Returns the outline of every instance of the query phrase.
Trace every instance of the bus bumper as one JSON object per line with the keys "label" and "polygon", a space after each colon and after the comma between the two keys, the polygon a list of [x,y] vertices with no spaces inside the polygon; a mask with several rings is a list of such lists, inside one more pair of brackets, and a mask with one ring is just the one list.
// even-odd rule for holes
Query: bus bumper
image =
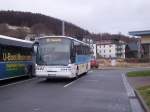
{"label": "bus bumper", "polygon": [[75,78],[76,76],[76,75],[70,72],[40,72],[36,71],[35,75],[36,77],[49,78]]}

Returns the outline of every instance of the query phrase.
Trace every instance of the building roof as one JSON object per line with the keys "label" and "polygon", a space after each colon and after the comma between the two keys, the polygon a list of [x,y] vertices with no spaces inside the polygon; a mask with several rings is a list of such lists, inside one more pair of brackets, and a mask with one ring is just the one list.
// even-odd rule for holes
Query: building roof
{"label": "building roof", "polygon": [[129,32],[129,35],[136,36],[141,36],[150,35],[150,30],[146,30],[142,31],[133,31]]}

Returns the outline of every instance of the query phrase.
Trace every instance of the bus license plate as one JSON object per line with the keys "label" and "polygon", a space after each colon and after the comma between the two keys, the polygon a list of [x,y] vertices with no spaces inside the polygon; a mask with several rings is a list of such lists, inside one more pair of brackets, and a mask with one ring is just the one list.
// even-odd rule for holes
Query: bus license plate
{"label": "bus license plate", "polygon": [[56,76],[56,74],[48,74],[48,76]]}

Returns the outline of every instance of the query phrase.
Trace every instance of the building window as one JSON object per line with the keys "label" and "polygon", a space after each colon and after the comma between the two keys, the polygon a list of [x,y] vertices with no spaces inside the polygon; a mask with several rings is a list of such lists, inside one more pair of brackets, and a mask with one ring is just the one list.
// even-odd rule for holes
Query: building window
{"label": "building window", "polygon": [[108,51],[111,52],[111,50]]}
{"label": "building window", "polygon": [[104,52],[105,54],[105,49]]}
{"label": "building window", "polygon": [[112,47],[112,45],[109,45],[109,47]]}
{"label": "building window", "polygon": [[105,44],[104,47],[105,49]]}

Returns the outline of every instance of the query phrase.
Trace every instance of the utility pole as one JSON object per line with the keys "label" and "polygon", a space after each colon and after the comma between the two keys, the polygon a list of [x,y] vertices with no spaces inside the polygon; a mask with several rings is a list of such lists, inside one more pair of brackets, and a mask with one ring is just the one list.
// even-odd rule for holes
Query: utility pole
{"label": "utility pole", "polygon": [[65,23],[62,19],[62,36],[65,36]]}

